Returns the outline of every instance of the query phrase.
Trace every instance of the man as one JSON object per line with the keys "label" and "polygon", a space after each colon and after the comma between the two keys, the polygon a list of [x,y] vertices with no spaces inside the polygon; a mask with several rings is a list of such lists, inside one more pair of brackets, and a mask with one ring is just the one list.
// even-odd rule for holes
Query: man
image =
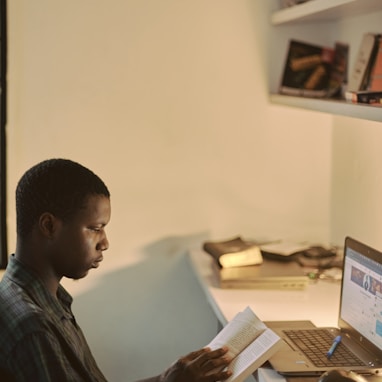
{"label": "man", "polygon": [[[107,250],[109,245],[105,230],[111,215],[110,193],[101,179],[90,170],[75,162],[63,159],[50,159],[35,165],[22,176],[16,188],[17,241],[15,254],[11,256],[7,269],[0,284],[0,380],[8,380],[31,382],[89,381],[97,382],[106,380],[96,363],[87,344],[86,340],[71,311],[72,298],[59,282],[64,277],[79,279],[85,277],[90,269],[98,267],[103,258],[103,251]],[[227,348],[217,350],[201,349],[181,358],[160,375],[143,381],[150,382],[188,382],[225,380],[231,374],[227,371],[214,372],[223,368],[231,361],[226,357]]]}

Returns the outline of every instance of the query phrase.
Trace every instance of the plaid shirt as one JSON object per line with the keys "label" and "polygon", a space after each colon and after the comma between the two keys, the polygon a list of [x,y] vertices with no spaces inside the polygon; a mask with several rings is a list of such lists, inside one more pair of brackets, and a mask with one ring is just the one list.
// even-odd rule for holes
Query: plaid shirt
{"label": "plaid shirt", "polygon": [[0,369],[8,370],[19,382],[69,382],[90,381],[94,382],[107,381],[98,367],[91,353],[83,333],[77,324],[71,310],[72,298],[60,284],[56,299],[50,294],[36,273],[12,257],[0,285]]}

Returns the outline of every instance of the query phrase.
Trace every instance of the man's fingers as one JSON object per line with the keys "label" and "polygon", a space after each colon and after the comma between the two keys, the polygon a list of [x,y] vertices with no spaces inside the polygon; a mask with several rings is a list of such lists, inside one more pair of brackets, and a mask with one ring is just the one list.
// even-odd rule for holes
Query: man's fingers
{"label": "man's fingers", "polygon": [[212,351],[208,348],[205,348],[192,352],[185,356],[177,360],[177,367],[180,373],[183,377],[178,381],[194,381],[213,382],[227,379],[230,373],[226,368],[232,359],[227,355],[228,349],[226,346]]}
{"label": "man's fingers", "polygon": [[225,354],[228,350],[228,349],[225,345],[224,347],[211,351],[209,347],[198,350],[190,353],[183,357],[182,358],[189,361],[196,360],[199,358],[199,360],[203,360],[203,362],[211,358],[216,358],[220,357]]}
{"label": "man's fingers", "polygon": [[225,346],[225,348],[216,349],[216,350],[202,353],[195,362],[194,365],[199,368],[205,372],[216,371],[224,369],[231,361],[230,357],[226,356],[228,350]]}
{"label": "man's fingers", "polygon": [[205,353],[210,352],[210,349],[208,348],[202,348],[202,349],[192,352],[183,357],[182,358],[189,361],[195,360],[199,357]]}
{"label": "man's fingers", "polygon": [[225,345],[224,347],[211,351],[208,350],[210,349],[204,349],[207,350],[199,354],[199,360],[202,360],[203,363],[208,361],[212,359],[217,359],[223,357],[228,351],[228,349]]}

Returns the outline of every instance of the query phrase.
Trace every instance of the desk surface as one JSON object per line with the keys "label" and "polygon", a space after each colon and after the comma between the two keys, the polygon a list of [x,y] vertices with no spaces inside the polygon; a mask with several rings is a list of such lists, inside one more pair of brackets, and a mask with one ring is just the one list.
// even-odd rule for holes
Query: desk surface
{"label": "desk surface", "polygon": [[306,289],[302,290],[252,290],[222,289],[218,287],[217,280],[212,267],[212,260],[209,255],[201,250],[190,250],[189,255],[192,265],[209,302],[219,320],[223,325],[228,321],[232,319],[237,312],[241,311],[249,305],[262,321],[310,320],[317,326],[337,326],[337,322],[340,296],[340,281],[335,281],[321,280],[309,283]]}

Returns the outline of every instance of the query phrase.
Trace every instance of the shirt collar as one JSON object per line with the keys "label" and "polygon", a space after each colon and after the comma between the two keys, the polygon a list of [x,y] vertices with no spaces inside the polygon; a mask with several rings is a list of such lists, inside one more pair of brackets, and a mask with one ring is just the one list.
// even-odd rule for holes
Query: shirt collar
{"label": "shirt collar", "polygon": [[49,311],[59,318],[63,318],[72,319],[73,317],[71,310],[71,306],[73,299],[71,296],[60,283],[57,292],[57,300],[52,296],[37,273],[32,269],[17,259],[12,255],[9,260],[6,271],[3,277],[4,282],[10,281],[16,284],[24,290],[35,303],[43,309]]}

